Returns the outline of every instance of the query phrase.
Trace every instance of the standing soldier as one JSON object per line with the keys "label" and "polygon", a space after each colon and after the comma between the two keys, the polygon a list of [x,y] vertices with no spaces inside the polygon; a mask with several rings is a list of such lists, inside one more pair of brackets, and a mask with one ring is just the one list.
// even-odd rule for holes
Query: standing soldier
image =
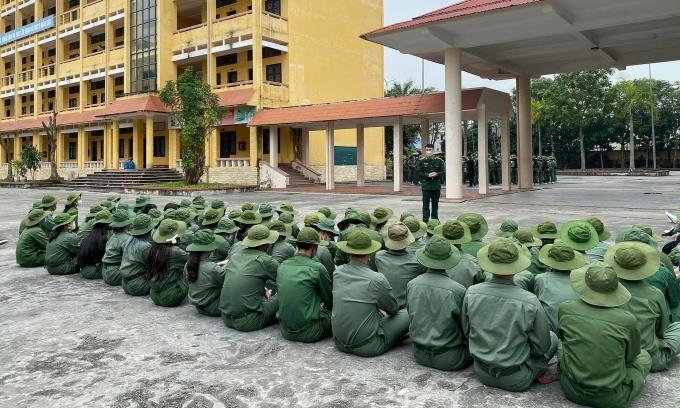
{"label": "standing soldier", "polygon": [[[438,219],[438,204],[440,196],[442,180],[444,175],[445,169],[444,161],[439,158],[433,157],[433,153],[434,147],[432,143],[425,146],[425,156],[418,160],[416,171],[422,186],[423,213],[422,214],[423,221],[426,222],[431,218]],[[430,210],[430,201],[431,203],[431,213]]]}
{"label": "standing soldier", "polygon": [[511,184],[517,184],[517,156],[513,154],[513,155],[510,156],[511,178]]}
{"label": "standing soldier", "polygon": [[474,179],[474,160],[471,154],[470,153],[467,157],[466,162],[466,173],[469,187],[473,187]]}
{"label": "standing soldier", "polygon": [[416,167],[418,159],[418,153],[414,152],[408,159],[407,164],[408,173],[408,177],[407,182],[411,184],[418,185],[418,178],[416,172]]}
{"label": "standing soldier", "polygon": [[535,156],[533,156],[532,164],[533,174],[533,183],[535,184],[539,184],[539,177],[538,158]]}
{"label": "standing soldier", "polygon": [[556,159],[554,156],[550,156],[549,159],[548,164],[550,176],[550,182],[555,184],[556,180],[556,176],[557,166]]}
{"label": "standing soldier", "polygon": [[495,174],[495,170],[496,164],[494,159],[492,155],[488,155],[488,169],[487,171],[489,184],[494,185],[496,184]]}

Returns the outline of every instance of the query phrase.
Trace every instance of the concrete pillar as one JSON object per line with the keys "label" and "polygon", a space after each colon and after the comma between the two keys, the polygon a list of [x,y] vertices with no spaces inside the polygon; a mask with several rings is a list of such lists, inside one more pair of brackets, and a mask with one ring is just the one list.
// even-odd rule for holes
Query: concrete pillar
{"label": "concrete pillar", "polygon": [[249,128],[249,150],[250,166],[254,168],[258,168],[258,129],[255,125]]}
{"label": "concrete pillar", "polygon": [[140,147],[141,145],[140,140],[141,126],[139,120],[134,120],[133,123],[132,144],[133,149],[133,160],[137,168],[142,168],[142,152]]}
{"label": "concrete pillar", "polygon": [[115,169],[120,169],[120,153],[119,149],[120,131],[120,122],[117,120],[113,120],[111,126],[111,150],[110,168]]}
{"label": "concrete pillar", "polygon": [[[33,132],[32,143],[37,149],[40,153],[42,158],[42,154],[43,150],[47,151],[43,143],[43,138],[39,130],[34,130]],[[40,160],[45,161],[50,160],[47,158],[45,158]]]}
{"label": "concrete pillar", "polygon": [[511,189],[510,157],[510,148],[509,125],[509,113],[501,115],[501,130],[501,164],[502,186],[502,191],[510,191]]}
{"label": "concrete pillar", "polygon": [[403,182],[403,138],[402,131],[403,129],[401,117],[393,124],[393,191],[398,192],[402,190]]}
{"label": "concrete pillar", "polygon": [[16,160],[20,160],[22,147],[21,138],[18,133],[15,133],[14,138],[14,154],[13,159]]}
{"label": "concrete pillar", "polygon": [[478,190],[480,195],[486,195],[488,192],[489,174],[488,159],[488,120],[486,114],[486,109],[484,103],[477,107],[478,137],[478,150],[479,188]]}
{"label": "concrete pillar", "polygon": [[362,188],[365,184],[365,134],[363,125],[358,125],[356,129],[357,163],[356,171],[357,175],[357,186]]}
{"label": "concrete pillar", "polygon": [[462,130],[461,126],[462,112],[461,69],[461,53],[459,49],[453,48],[445,50],[445,120],[446,131],[445,138],[446,160],[446,198],[454,198],[459,199],[463,197],[462,145]]}
{"label": "concrete pillar", "polygon": [[78,167],[81,171],[84,167],[84,162],[89,160],[85,159],[88,155],[89,150],[87,134],[82,126],[79,126],[78,130],[77,147],[77,157]]}
{"label": "concrete pillar", "polygon": [[334,122],[328,122],[326,132],[326,190],[334,190],[335,186],[334,173]]}
{"label": "concrete pillar", "polygon": [[149,169],[153,168],[154,162],[154,151],[153,129],[154,123],[153,116],[148,115],[150,116],[146,116],[145,123],[145,134],[146,156],[146,163],[145,167]]}
{"label": "concrete pillar", "polygon": [[530,77],[526,76],[519,76],[516,81],[518,114],[517,116],[518,130],[517,135],[518,157],[518,176],[519,188],[533,188],[532,154],[533,150],[531,132],[531,92]]}
{"label": "concrete pillar", "polygon": [[302,134],[301,138],[302,146],[301,145],[302,151],[302,163],[308,166],[309,165],[310,149],[310,133],[309,129],[302,129]]}
{"label": "concrete pillar", "polygon": [[177,129],[170,129],[168,132],[168,163],[170,169],[176,169],[176,162],[178,157],[177,153],[178,143],[178,137],[179,137]]}
{"label": "concrete pillar", "polygon": [[270,146],[269,163],[271,167],[278,168],[279,162],[278,149],[279,151],[278,142],[278,137],[279,131],[278,127],[273,126],[269,128],[269,144]]}
{"label": "concrete pillar", "polygon": [[429,143],[430,139],[429,130],[430,124],[429,120],[425,119],[421,121],[421,141],[422,147]]}
{"label": "concrete pillar", "polygon": [[55,160],[57,168],[59,168],[63,160],[64,154],[63,156],[64,148],[64,140],[63,136],[60,131],[57,130],[57,133],[55,139],[56,148],[55,153]]}

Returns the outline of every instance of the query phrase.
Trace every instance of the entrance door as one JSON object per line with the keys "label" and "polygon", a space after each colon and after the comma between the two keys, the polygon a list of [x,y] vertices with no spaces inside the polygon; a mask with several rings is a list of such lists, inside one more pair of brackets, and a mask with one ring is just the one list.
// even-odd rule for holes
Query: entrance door
{"label": "entrance door", "polygon": [[91,144],[91,155],[90,160],[93,161],[97,161],[98,155],[98,144],[96,141],[92,141]]}
{"label": "entrance door", "polygon": [[232,155],[235,155],[237,152],[237,136],[235,131],[224,131],[220,133],[220,139],[219,158],[228,158]]}

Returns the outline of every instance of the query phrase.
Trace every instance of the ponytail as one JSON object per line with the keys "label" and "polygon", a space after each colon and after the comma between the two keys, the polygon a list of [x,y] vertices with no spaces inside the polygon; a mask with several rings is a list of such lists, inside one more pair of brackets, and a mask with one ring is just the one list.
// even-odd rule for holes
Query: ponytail
{"label": "ponytail", "polygon": [[203,254],[202,252],[190,252],[188,256],[188,260],[186,264],[187,278],[188,282],[192,283],[196,281],[198,277],[198,273],[201,261]]}

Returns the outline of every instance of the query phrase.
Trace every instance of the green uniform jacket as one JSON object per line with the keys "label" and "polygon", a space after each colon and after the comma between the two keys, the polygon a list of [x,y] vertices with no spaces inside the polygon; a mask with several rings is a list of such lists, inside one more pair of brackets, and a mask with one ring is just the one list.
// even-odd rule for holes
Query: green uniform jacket
{"label": "green uniform jacket", "polygon": [[[336,266],[340,266],[349,262],[349,256],[343,251],[336,247],[335,262]],[[381,235],[376,231],[361,225],[356,227],[367,233],[372,240],[379,242],[382,244],[384,243]],[[377,272],[377,268],[375,264],[375,254],[370,254],[368,266],[369,268]],[[341,232],[338,238],[338,242],[347,241],[347,236],[351,230],[348,229]]]}
{"label": "green uniform jacket", "polygon": [[331,276],[335,270],[335,265],[333,256],[328,247],[318,245],[317,252],[314,258],[314,260],[321,263],[328,272]]}
{"label": "green uniform jacket", "polygon": [[669,314],[665,299],[662,293],[656,288],[644,281],[631,281],[621,280],[620,282],[628,289],[632,296],[630,301],[622,307],[636,317],[638,329],[640,333],[641,348],[652,354],[658,351],[659,347],[659,339],[664,337],[667,328],[669,324]]}
{"label": "green uniform jacket", "polygon": [[85,238],[90,234],[93,229],[93,223],[94,219],[90,219],[81,226],[78,231],[77,234],[78,239],[81,244]]}
{"label": "green uniform jacket", "polygon": [[296,252],[295,247],[288,242],[284,240],[280,240],[275,243],[272,247],[271,252],[271,257],[280,264],[284,261],[294,256]]}
{"label": "green uniform jacket", "polygon": [[348,263],[337,268],[333,278],[333,307],[331,319],[332,323],[333,335],[336,341],[346,348],[359,347],[367,343],[378,334],[382,318],[377,309],[382,309],[388,314],[394,316],[399,310],[398,303],[385,276],[372,270],[365,265],[354,261]]}
{"label": "green uniform jacket", "polygon": [[423,266],[416,260],[415,256],[405,251],[401,251],[381,250],[376,253],[375,262],[379,273],[383,274],[392,288],[392,294],[397,300],[400,309],[406,307],[406,288],[408,283],[416,277],[421,275],[427,271],[427,268]]}
{"label": "green uniform jacket", "polygon": [[426,241],[421,237],[421,238],[415,240],[412,244],[408,246],[406,250],[411,254],[415,254],[417,250],[422,248],[426,245]]}
{"label": "green uniform jacket", "polygon": [[598,261],[603,261],[604,255],[610,246],[605,242],[601,241],[593,248],[585,252],[586,258],[588,261],[590,263]]}
{"label": "green uniform jacket", "polygon": [[481,269],[477,260],[474,256],[466,253],[461,253],[461,258],[459,263],[454,267],[446,271],[447,275],[453,280],[466,288],[485,281],[486,277]]}
{"label": "green uniform jacket", "polygon": [[241,241],[236,241],[231,247],[229,251],[228,258],[231,259],[231,258],[234,254],[243,250],[247,248]]}
{"label": "green uniform jacket", "polygon": [[468,243],[465,243],[461,245],[461,251],[462,253],[466,253],[475,257],[477,256],[477,252],[483,247],[487,244],[479,240],[475,240],[477,241],[472,241]]}
{"label": "green uniform jacket", "polygon": [[277,273],[277,282],[279,305],[277,316],[282,326],[290,333],[298,332],[306,328],[311,322],[320,318],[321,309],[320,305],[323,303],[326,309],[332,309],[332,282],[329,273],[322,264],[304,255],[295,255],[279,265]]}
{"label": "green uniform jacket", "polygon": [[140,240],[134,236],[123,244],[123,252],[120,269],[120,273],[122,278],[122,286],[125,292],[130,295],[137,296],[148,295],[150,290],[149,282],[146,278],[147,267],[146,265],[147,259],[151,245],[148,241]]}
{"label": "green uniform jacket", "polygon": [[549,322],[544,310],[536,296],[516,286],[511,282],[499,279],[494,279],[490,281],[472,286],[467,291],[463,303],[461,322],[468,341],[471,355],[491,368],[508,368],[522,365],[532,356],[542,356],[550,352],[551,344]]}
{"label": "green uniform jacket", "polygon": [[102,264],[101,262],[94,265],[88,265],[80,268],[80,275],[85,279],[102,279]]}
{"label": "green uniform jacket", "polygon": [[539,247],[533,247],[529,249],[529,253],[531,260],[531,265],[526,269],[535,275],[543,273],[551,269],[542,263],[539,259]]}
{"label": "green uniform jacket", "polygon": [[678,280],[674,273],[662,264],[657,272],[652,276],[644,280],[645,281],[660,290],[667,302],[668,307],[672,316],[672,321],[680,321],[680,311],[678,307],[680,304],[680,285],[678,284]]}
{"label": "green uniform jacket", "polygon": [[22,267],[40,267],[45,265],[45,254],[48,238],[43,228],[38,223],[38,225],[25,229],[20,235],[17,242],[15,252],[16,262]]}
{"label": "green uniform jacket", "polygon": [[170,259],[168,260],[167,271],[165,278],[159,281],[153,280],[149,281],[150,289],[150,296],[153,302],[159,306],[170,307],[178,306],[186,298],[188,287],[183,271],[187,260],[187,253],[178,247],[174,246],[171,249]]}
{"label": "green uniform jacket", "polygon": [[225,240],[218,248],[214,250],[212,255],[208,259],[209,261],[214,262],[220,262],[226,260],[229,254],[231,248],[231,244],[229,241]]}
{"label": "green uniform jacket", "polygon": [[444,271],[428,270],[428,272],[410,281],[407,286],[408,311],[410,320],[409,335],[414,344],[430,350],[447,349],[465,345],[466,342],[460,322],[461,309],[466,289],[460,284],[450,279]]}
{"label": "green uniform jacket", "polygon": [[[189,282],[188,301],[198,309],[199,313],[215,317],[220,317],[219,305],[220,301],[220,296],[224,282],[226,270],[210,261],[202,261],[198,271],[196,282]],[[186,266],[184,272],[186,276]]]}
{"label": "green uniform jacket", "polygon": [[78,273],[79,269],[77,259],[78,252],[80,247],[80,243],[76,234],[69,231],[63,231],[52,241],[47,243],[45,258],[45,267],[50,274],[57,275],[64,275]]}
{"label": "green uniform jacket", "polygon": [[220,308],[222,315],[234,320],[238,319],[251,313],[263,312],[264,291],[266,280],[276,281],[276,274],[279,264],[272,257],[261,251],[250,248],[244,248],[231,256],[228,264],[220,299]]}
{"label": "green uniform jacket", "polygon": [[194,226],[188,228],[185,232],[180,238],[179,246],[182,250],[186,251],[187,246],[191,244],[193,241],[193,230],[190,229]]}
{"label": "green uniform jacket", "polygon": [[558,323],[558,310],[561,304],[567,301],[578,299],[578,295],[571,288],[569,271],[550,271],[536,276],[534,283],[534,293],[542,304],[550,323],[550,330],[557,333]]}
{"label": "green uniform jacket", "polygon": [[[416,172],[419,178],[423,190],[440,190],[441,188],[443,177],[445,173],[445,164],[443,160],[437,157],[425,157],[418,159],[416,166]],[[436,177],[431,177],[427,176],[432,172],[437,172]]]}
{"label": "green uniform jacket", "polygon": [[124,243],[132,237],[126,232],[114,232],[108,239],[104,256],[102,259],[102,276],[105,282],[110,285],[117,286],[121,284],[122,278],[120,274],[120,268],[122,259]]}

